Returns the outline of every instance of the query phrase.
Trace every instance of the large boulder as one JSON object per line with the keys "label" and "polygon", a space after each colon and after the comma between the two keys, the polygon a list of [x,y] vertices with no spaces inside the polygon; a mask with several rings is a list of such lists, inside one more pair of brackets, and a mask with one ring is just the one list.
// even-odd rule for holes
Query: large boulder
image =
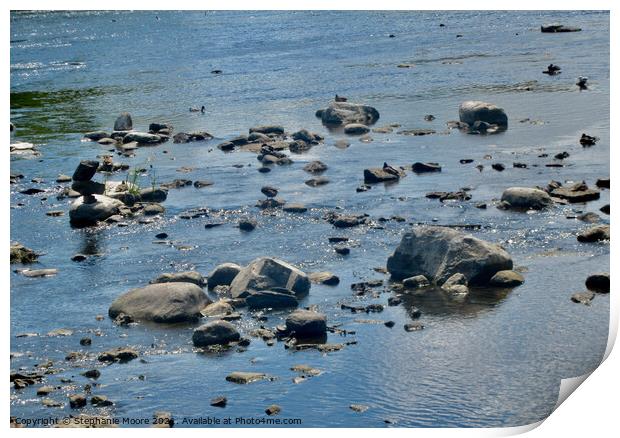
{"label": "large boulder", "polygon": [[399,280],[419,275],[423,275],[437,284],[441,285],[454,274],[461,273],[468,279],[470,285],[478,285],[485,284],[499,271],[512,269],[513,263],[509,254],[499,246],[447,227],[425,226],[419,226],[405,234],[393,255],[388,258],[387,268],[393,278]]}
{"label": "large boulder", "polygon": [[[124,205],[121,201],[102,195],[93,195],[87,197],[81,196],[74,201],[71,206],[69,211],[70,221],[73,225],[82,226],[95,225],[98,221],[102,221],[114,215],[119,213],[119,208]],[[94,202],[88,202],[94,199]]]}
{"label": "large boulder", "polygon": [[374,124],[380,117],[379,112],[374,108],[370,106],[345,102],[332,102],[326,109],[317,111],[317,116],[321,118],[324,125],[345,125],[353,123],[360,123],[365,125]]}
{"label": "large boulder", "polygon": [[297,307],[298,303],[297,299],[293,294],[274,291],[262,290],[264,291],[252,291],[246,298],[246,303],[250,309],[281,308]]}
{"label": "large boulder", "polygon": [[459,108],[459,115],[460,121],[467,124],[471,127],[475,122],[479,121],[505,128],[508,126],[508,119],[506,114],[503,109],[492,104],[480,101],[466,101],[461,104]]}
{"label": "large boulder", "polygon": [[504,208],[521,209],[534,209],[539,210],[549,206],[553,203],[551,197],[545,191],[538,189],[522,187],[512,187],[505,190],[502,195],[501,201]]}
{"label": "large boulder", "polygon": [[308,293],[310,288],[310,281],[307,275],[300,270],[284,261],[275,258],[267,257],[261,257],[253,261],[239,272],[230,285],[230,291],[233,298],[242,298],[247,296],[251,291],[270,290],[274,288],[282,288],[290,290],[296,295],[300,296]]}
{"label": "large boulder", "polygon": [[325,335],[327,327],[326,322],[326,317],[324,314],[312,311],[299,309],[293,312],[286,318],[286,328],[287,332],[295,337],[301,338],[308,337],[320,337]]}
{"label": "large boulder", "polygon": [[114,130],[117,131],[128,131],[133,129],[133,125],[131,115],[126,112],[122,112],[116,120],[114,124]]}
{"label": "large boulder", "polygon": [[241,271],[242,267],[234,263],[224,263],[215,267],[213,271],[208,275],[208,285],[209,289],[213,289],[217,286],[224,285],[229,286],[234,279],[240,271]]}
{"label": "large boulder", "polygon": [[240,340],[240,335],[234,325],[229,322],[222,320],[216,320],[202,325],[195,330],[193,334],[192,339],[194,345],[200,347],[214,345],[226,345],[232,342],[236,342]]}
{"label": "large boulder", "polygon": [[201,288],[193,283],[173,282],[167,283],[153,284],[128,291],[117,298],[110,307],[108,313],[111,318],[115,318],[122,313],[129,315],[136,320],[150,321],[160,323],[168,323],[191,322],[198,320],[201,316],[201,310],[210,304],[210,300]]}
{"label": "large boulder", "polygon": [[368,184],[393,181],[398,181],[401,175],[387,171],[383,168],[370,168],[368,169],[364,169],[363,176],[364,174],[364,183]]}

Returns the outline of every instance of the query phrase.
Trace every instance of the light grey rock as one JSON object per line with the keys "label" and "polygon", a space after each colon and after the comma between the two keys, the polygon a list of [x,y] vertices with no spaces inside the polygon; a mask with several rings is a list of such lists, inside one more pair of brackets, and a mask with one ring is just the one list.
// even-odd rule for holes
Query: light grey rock
{"label": "light grey rock", "polygon": [[461,273],[467,277],[470,285],[486,284],[495,273],[502,270],[512,269],[513,264],[510,255],[499,246],[447,227],[425,226],[418,226],[405,234],[393,255],[388,258],[387,267],[393,278],[398,280],[419,275],[423,275],[437,284],[442,284],[451,276],[456,273]]}
{"label": "light grey rock", "polygon": [[248,295],[250,291],[270,290],[274,288],[282,288],[290,290],[298,296],[304,295],[308,293],[310,289],[310,280],[306,274],[292,265],[286,262],[276,258],[266,257],[263,257],[253,260],[249,265],[242,269],[230,284],[231,287],[230,291],[233,298],[242,298]]}
{"label": "light grey rock", "polygon": [[85,202],[85,197],[81,196],[74,201],[71,205],[69,213],[71,223],[78,226],[84,226],[93,225],[100,221],[102,221],[118,213],[119,213],[119,208],[123,206],[123,202],[103,195],[92,195],[92,198],[94,198],[95,202],[89,203]]}
{"label": "light grey rock", "polygon": [[534,209],[539,210],[550,206],[553,202],[550,196],[544,191],[539,189],[522,187],[511,187],[504,191],[501,198],[502,204],[505,208],[514,209]]}
{"label": "light grey rock", "polygon": [[129,315],[134,319],[162,323],[172,323],[196,321],[201,315],[201,311],[211,302],[201,288],[193,283],[172,282],[170,283],[154,284],[128,291],[117,298],[110,307],[108,313],[111,318],[115,318],[121,313]]}
{"label": "light grey rock", "polygon": [[317,116],[322,119],[323,124],[330,125],[346,125],[352,123],[359,123],[367,125],[375,123],[380,117],[379,112],[374,108],[370,106],[345,102],[332,102],[326,109],[317,111]]}
{"label": "light grey rock", "polygon": [[492,104],[480,101],[466,101],[461,104],[459,108],[459,117],[461,122],[466,123],[472,127],[476,121],[480,121],[497,125],[504,128],[508,127],[508,119],[506,114],[503,109]]}

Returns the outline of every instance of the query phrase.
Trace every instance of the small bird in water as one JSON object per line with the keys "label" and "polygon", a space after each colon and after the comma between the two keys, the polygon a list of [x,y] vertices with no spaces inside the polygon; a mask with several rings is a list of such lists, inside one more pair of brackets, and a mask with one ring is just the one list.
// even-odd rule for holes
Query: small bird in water
{"label": "small bird in water", "polygon": [[544,74],[553,75],[560,74],[561,72],[561,67],[558,66],[553,64],[549,64],[546,71],[543,71]]}
{"label": "small bird in water", "polygon": [[584,90],[588,89],[587,84],[588,79],[589,78],[580,76],[578,77],[578,81],[576,84],[579,88],[580,90]]}
{"label": "small bird in water", "polygon": [[391,166],[386,163],[388,162],[384,162],[383,166],[383,170],[387,173],[397,176],[400,176],[399,172],[394,168]]}
{"label": "small bird in water", "polygon": [[347,98],[346,97],[338,96],[338,94],[336,94],[335,97],[335,102],[347,102]]}
{"label": "small bird in water", "polygon": [[190,107],[189,111],[192,112],[200,112],[204,114],[205,112],[205,107],[204,105],[199,109],[196,107]]}

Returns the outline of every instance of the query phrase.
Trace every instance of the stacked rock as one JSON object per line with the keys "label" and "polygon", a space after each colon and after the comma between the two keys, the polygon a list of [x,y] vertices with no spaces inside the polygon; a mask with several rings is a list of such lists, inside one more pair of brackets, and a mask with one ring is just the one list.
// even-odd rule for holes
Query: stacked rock
{"label": "stacked rock", "polygon": [[93,195],[102,194],[105,192],[105,184],[91,181],[99,166],[99,162],[96,160],[82,160],[74,172],[72,179],[73,180],[72,189],[84,196],[84,203],[93,203],[97,201]]}

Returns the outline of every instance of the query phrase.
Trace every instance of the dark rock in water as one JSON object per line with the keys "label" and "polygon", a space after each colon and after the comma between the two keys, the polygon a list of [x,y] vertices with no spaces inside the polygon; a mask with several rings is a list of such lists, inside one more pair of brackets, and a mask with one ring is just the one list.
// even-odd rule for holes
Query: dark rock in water
{"label": "dark rock in water", "polygon": [[266,374],[262,373],[250,372],[242,372],[236,371],[231,373],[226,377],[226,381],[239,384],[248,384],[256,381],[268,379],[269,378]]}
{"label": "dark rock in water", "polygon": [[118,325],[119,326],[127,326],[135,322],[133,318],[129,315],[127,315],[123,313],[119,313],[114,319],[114,324]]}
{"label": "dark rock in water", "polygon": [[235,145],[232,143],[228,141],[221,143],[216,147],[219,149],[223,151],[231,151],[235,149]]}
{"label": "dark rock in water", "polygon": [[99,370],[95,369],[91,370],[89,370],[82,373],[81,374],[85,377],[92,379],[97,379],[101,376],[101,372]]}
{"label": "dark rock in water", "polygon": [[227,398],[222,396],[220,396],[211,400],[210,403],[211,406],[224,408],[226,406],[227,402]]}
{"label": "dark rock in water", "polygon": [[11,243],[10,248],[10,262],[11,264],[15,263],[28,264],[36,262],[39,256],[36,252],[31,249],[26,247],[19,243]]}
{"label": "dark rock in water", "polygon": [[46,191],[41,189],[35,188],[31,188],[24,190],[20,191],[21,194],[28,195],[33,195],[45,192]]}
{"label": "dark rock in water", "polygon": [[276,125],[262,125],[264,126],[259,126],[248,129],[250,134],[256,132],[264,134],[273,134],[280,135],[284,134],[284,129],[282,126]]}
{"label": "dark rock in water", "polygon": [[386,327],[391,328],[395,326],[395,322],[390,320],[391,321],[386,321],[384,324]]}
{"label": "dark rock in water", "polygon": [[73,409],[78,409],[83,407],[86,406],[87,402],[86,397],[83,395],[79,394],[69,395],[69,399],[70,407]]}
{"label": "dark rock in water", "polygon": [[527,164],[518,162],[514,162],[513,165],[514,168],[527,168],[528,166]]}
{"label": "dark rock in water", "polygon": [[168,283],[177,282],[192,283],[198,285],[196,286],[204,287],[206,284],[205,280],[202,275],[198,272],[194,271],[184,271],[186,272],[170,273],[164,273],[160,275],[149,283],[153,284]]}
{"label": "dark rock in water", "polygon": [[598,138],[593,136],[587,135],[584,132],[580,138],[580,144],[585,147],[594,146],[598,140]]}
{"label": "dark rock in water", "polygon": [[366,223],[366,216],[362,215],[354,215],[334,214],[327,217],[328,222],[330,222],[334,227],[339,228],[348,228],[357,226]]}
{"label": "dark rock in water", "polygon": [[610,179],[609,177],[607,178],[601,178],[597,179],[596,184],[597,187],[601,188],[605,188],[609,189],[610,187]]}
{"label": "dark rock in water", "polygon": [[107,398],[106,396],[100,395],[96,395],[91,398],[91,404],[94,406],[99,407],[103,407],[112,406],[114,403]]}
{"label": "dark rock in water", "polygon": [[585,284],[588,289],[596,292],[603,293],[610,293],[610,273],[597,273],[589,276],[586,280]]}
{"label": "dark rock in water", "polygon": [[265,199],[257,201],[256,207],[260,209],[264,209],[279,208],[285,205],[285,201],[282,200],[278,198],[267,198],[269,199]]}
{"label": "dark rock in water", "polygon": [[122,112],[116,120],[114,124],[114,130],[117,131],[129,131],[133,129],[133,124],[132,119],[130,114],[126,112]]}
{"label": "dark rock in water", "polygon": [[402,299],[398,297],[389,297],[388,300],[388,305],[391,306],[397,306],[401,304],[402,303]]}
{"label": "dark rock in water", "polygon": [[489,284],[490,286],[512,288],[520,285],[524,283],[524,279],[522,275],[517,272],[510,270],[504,270],[498,272],[490,279]]}
{"label": "dark rock in water", "polygon": [[109,317],[114,318],[122,312],[136,319],[161,323],[171,323],[196,321],[201,316],[200,312],[210,301],[201,288],[193,283],[171,282],[172,283],[152,284],[144,287],[131,290],[121,295],[113,302],[108,311]]}
{"label": "dark rock in water", "polygon": [[559,153],[554,156],[555,159],[562,160],[567,158],[571,155],[567,152],[566,151]]}
{"label": "dark rock in water", "polygon": [[400,135],[411,136],[420,136],[431,135],[436,133],[436,131],[432,129],[407,129],[396,132]]}
{"label": "dark rock in water", "polygon": [[371,189],[371,186],[367,185],[368,184],[364,184],[356,188],[356,192],[360,193],[361,192],[365,192]]}
{"label": "dark rock in water", "polygon": [[412,171],[415,173],[441,172],[441,166],[437,163],[425,163],[417,162],[412,165]]}
{"label": "dark rock in water", "polygon": [[83,195],[102,195],[106,192],[106,188],[105,184],[93,181],[74,181],[71,186],[71,189]]}
{"label": "dark rock in water", "polygon": [[156,123],[150,123],[149,126],[149,132],[153,133],[157,133],[162,130],[164,129],[168,130],[169,133],[173,130],[173,126],[170,124],[163,123],[159,123],[155,122]]}
{"label": "dark rock in water", "polygon": [[577,216],[577,219],[587,223],[595,223],[599,222],[601,218],[598,214],[590,212],[588,212]]}
{"label": "dark rock in water", "polygon": [[263,186],[261,189],[261,191],[264,195],[268,197],[273,198],[278,195],[278,189],[274,187],[270,186]]}
{"label": "dark rock in water", "polygon": [[464,201],[472,199],[470,195],[466,192],[461,190],[462,191],[450,192],[430,192],[425,195],[426,198],[433,199],[438,199],[442,202],[452,200]]}
{"label": "dark rock in water", "polygon": [[600,208],[600,211],[608,215],[610,214],[610,204],[607,204]]}
{"label": "dark rock in water", "polygon": [[289,145],[289,149],[291,152],[300,154],[309,150],[312,148],[312,143],[308,143],[304,141],[300,140],[292,141]]}
{"label": "dark rock in water", "polygon": [[283,288],[291,291],[297,296],[302,296],[308,293],[311,285],[310,280],[305,273],[293,266],[279,259],[267,257],[262,257],[254,260],[247,266],[243,268],[230,284],[230,293],[233,298],[243,298],[248,295],[250,291],[271,290],[277,290],[277,288]]}
{"label": "dark rock in water", "polygon": [[479,203],[478,203],[474,205],[475,207],[476,208],[481,209],[485,209],[487,208],[487,204],[483,202]]}
{"label": "dark rock in water", "polygon": [[290,136],[295,140],[300,140],[306,143],[313,144],[317,144],[322,141],[323,141],[323,137],[315,133],[311,133],[303,128],[302,130],[295,132]]}
{"label": "dark rock in water", "polygon": [[403,286],[408,289],[417,289],[426,287],[430,286],[429,280],[423,275],[418,275],[411,277],[403,279]]}
{"label": "dark rock in water", "polygon": [[108,133],[104,131],[95,131],[93,132],[89,132],[84,134],[84,138],[88,139],[92,141],[98,141],[102,139],[107,138],[109,137],[109,133]]}
{"label": "dark rock in water", "polygon": [[158,204],[149,204],[144,207],[142,211],[143,215],[148,216],[152,216],[164,213],[166,209],[162,206]]}
{"label": "dark rock in water", "polygon": [[474,160],[472,159],[463,159],[459,160],[459,163],[462,164],[468,164],[474,162]]}
{"label": "dark rock in water", "polygon": [[489,103],[478,101],[466,101],[461,104],[459,108],[459,115],[460,121],[469,125],[469,126],[473,126],[476,121],[481,121],[489,124],[496,125],[503,128],[507,128],[508,124],[508,119],[503,109]]}
{"label": "dark rock in water", "polygon": [[198,181],[194,181],[193,186],[196,188],[201,188],[210,186],[214,184],[212,181],[206,180],[200,180]]}
{"label": "dark rock in water", "polygon": [[71,260],[75,262],[81,262],[86,260],[87,258],[87,256],[83,254],[75,254],[75,255],[71,257]]}
{"label": "dark rock in water", "polygon": [[161,184],[161,187],[165,189],[178,189],[192,185],[192,181],[187,179],[181,179],[177,178],[170,182]]}
{"label": "dark rock in water", "polygon": [[550,206],[553,202],[547,193],[539,189],[520,187],[512,187],[507,189],[503,192],[501,200],[505,208],[520,209],[532,209],[539,210]]}
{"label": "dark rock in water", "polygon": [[505,165],[501,163],[493,163],[491,167],[495,170],[497,171],[501,171],[505,170]]}
{"label": "dark rock in water", "polygon": [[366,125],[358,123],[351,123],[344,126],[344,133],[350,135],[360,135],[368,133],[371,130]]}
{"label": "dark rock in water", "polygon": [[364,169],[364,181],[366,184],[370,184],[382,182],[398,181],[400,178],[400,174],[396,172],[392,172],[383,168],[371,168],[367,169]]}
{"label": "dark rock in water", "polygon": [[179,144],[186,143],[202,141],[206,141],[211,139],[214,137],[210,133],[202,131],[197,132],[189,133],[178,133],[173,136],[173,143]]}
{"label": "dark rock in water", "polygon": [[576,183],[569,187],[560,187],[551,191],[551,196],[562,199],[564,199],[571,203],[580,203],[600,199],[600,191],[595,189],[589,189],[585,182]]}
{"label": "dark rock in water", "polygon": [[224,263],[215,267],[213,271],[208,275],[208,285],[209,289],[213,289],[217,286],[224,285],[230,285],[233,280],[242,269],[239,265],[232,263]]}
{"label": "dark rock in water", "polygon": [[424,329],[424,325],[423,325],[419,323],[408,323],[404,325],[404,327],[405,331],[410,332],[419,331],[423,329]]}
{"label": "dark rock in water", "polygon": [[313,161],[304,166],[303,170],[307,172],[315,174],[324,172],[328,167],[326,164],[320,161]]}
{"label": "dark rock in water", "polygon": [[304,204],[298,203],[287,203],[282,207],[283,211],[293,213],[303,213],[307,211],[308,209]]}
{"label": "dark rock in water", "polygon": [[350,248],[347,247],[342,245],[338,245],[334,247],[335,252],[341,255],[348,255],[350,252]]}
{"label": "dark rock in water", "polygon": [[316,272],[308,274],[309,279],[313,282],[328,285],[335,285],[339,284],[340,280],[338,276],[330,272],[324,271],[326,272]]}
{"label": "dark rock in water", "polygon": [[465,295],[469,293],[468,283],[467,279],[462,273],[456,273],[451,276],[441,285],[441,289],[452,294],[457,295]]}
{"label": "dark rock in water", "polygon": [[591,302],[595,297],[595,296],[594,292],[589,291],[585,291],[587,292],[576,293],[571,296],[571,301],[589,306],[590,304],[591,306]]}
{"label": "dark rock in water", "polygon": [[393,255],[388,258],[387,268],[394,279],[403,279],[416,275],[424,275],[438,284],[442,284],[455,273],[464,274],[472,285],[486,284],[498,271],[511,270],[513,265],[510,255],[499,246],[446,227],[424,226],[418,226],[405,234]]}
{"label": "dark rock in water", "polygon": [[297,307],[298,302],[295,296],[291,294],[278,292],[267,290],[263,290],[259,291],[254,291],[249,293],[245,298],[247,304],[250,309],[277,308],[286,308]]}
{"label": "dark rock in water", "polygon": [[436,117],[434,115],[430,114],[429,115],[425,115],[424,118],[425,121],[430,121],[428,122],[435,120]]}
{"label": "dark rock in water", "polygon": [[142,132],[135,132],[133,131],[126,134],[123,138],[123,144],[135,142],[139,145],[152,145],[161,143],[164,139],[163,137],[157,134],[153,134]]}
{"label": "dark rock in water", "polygon": [[158,188],[152,189],[154,188],[147,188],[149,189],[144,189],[140,191],[139,196],[140,200],[144,202],[148,202],[161,203],[167,199],[167,190],[162,189]]}
{"label": "dark rock in water", "polygon": [[92,339],[87,337],[83,337],[85,338],[80,339],[79,343],[83,346],[90,346],[92,343]]}
{"label": "dark rock in water", "polygon": [[329,183],[330,182],[328,178],[324,177],[316,177],[318,178],[313,178],[306,181],[305,180],[305,184],[311,187],[317,187],[325,185]]}
{"label": "dark rock in water", "polygon": [[281,412],[281,410],[280,406],[273,404],[275,405],[271,405],[265,409],[265,413],[270,416],[276,415]]}
{"label": "dark rock in water", "polygon": [[320,313],[306,310],[296,310],[289,315],[286,319],[286,329],[288,333],[297,338],[305,338],[320,337],[325,335],[327,327],[326,322],[326,316]]}
{"label": "dark rock in water", "polygon": [[244,231],[251,231],[255,229],[257,225],[257,221],[255,219],[251,218],[242,218],[241,220],[240,218],[238,225],[239,229],[243,230]]}
{"label": "dark rock in water", "polygon": [[574,27],[561,25],[562,24],[549,24],[545,25],[541,25],[541,32],[544,33],[558,33],[573,32],[577,32],[581,31],[581,28]]}
{"label": "dark rock in water", "polygon": [[234,325],[227,321],[221,320],[215,320],[202,325],[193,331],[192,341],[194,346],[201,347],[213,345],[226,345],[232,342],[240,341],[240,334]]}
{"label": "dark rock in water", "polygon": [[577,235],[577,241],[585,243],[594,242],[606,240],[610,240],[610,225],[600,225],[588,229],[584,231]]}
{"label": "dark rock in water", "polygon": [[138,357],[138,353],[134,350],[130,348],[119,347],[119,348],[101,353],[98,357],[98,360],[102,362],[118,362],[123,363],[128,362]]}
{"label": "dark rock in water", "polygon": [[316,115],[322,119],[322,123],[326,125],[345,125],[353,123],[358,123],[366,125],[374,124],[380,117],[379,112],[373,107],[364,105],[345,102],[332,102],[326,109],[317,111]]}
{"label": "dark rock in water", "polygon": [[74,172],[72,179],[75,181],[89,181],[93,178],[96,173],[99,166],[99,162],[95,160],[82,160]]}

